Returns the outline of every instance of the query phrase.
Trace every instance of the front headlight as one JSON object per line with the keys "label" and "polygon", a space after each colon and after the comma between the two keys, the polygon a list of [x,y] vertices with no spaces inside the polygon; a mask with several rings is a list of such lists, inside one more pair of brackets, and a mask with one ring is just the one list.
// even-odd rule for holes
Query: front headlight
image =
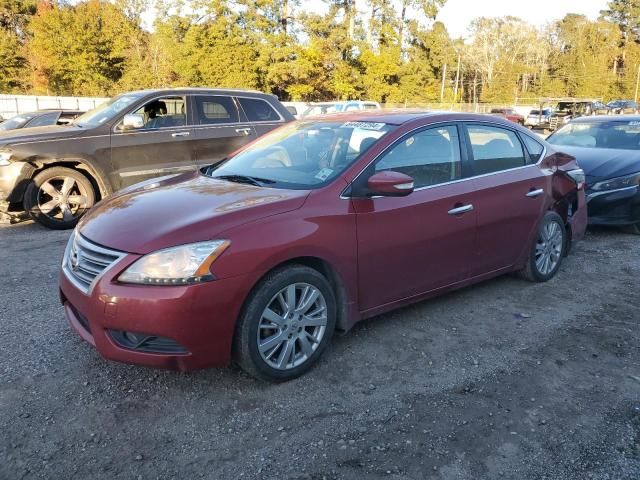
{"label": "front headlight", "polygon": [[0,150],[0,166],[6,166],[10,165],[10,160],[12,153],[11,151],[5,150]]}
{"label": "front headlight", "polygon": [[633,174],[604,181],[599,182],[594,184],[591,188],[592,190],[597,191],[614,190],[631,187],[635,186],[640,185],[640,172]]}
{"label": "front headlight", "polygon": [[226,249],[231,243],[226,240],[215,240],[178,246],[157,251],[146,255],[139,259],[129,267],[119,276],[118,281],[125,283],[165,285],[172,285],[196,283],[213,279],[210,270],[211,265]]}

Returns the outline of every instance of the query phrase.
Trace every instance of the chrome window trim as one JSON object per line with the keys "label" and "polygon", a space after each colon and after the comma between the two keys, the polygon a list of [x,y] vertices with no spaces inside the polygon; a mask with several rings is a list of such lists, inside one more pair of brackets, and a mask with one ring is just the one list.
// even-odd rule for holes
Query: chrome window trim
{"label": "chrome window trim", "polygon": [[[84,237],[74,229],[65,249],[63,257],[62,268],[66,278],[80,291],[85,295],[90,296],[97,282],[101,279],[104,274],[112,268],[128,254],[118,250],[113,250],[102,247],[90,241]],[[74,242],[83,245],[89,245],[87,248],[106,255],[117,257],[113,262],[102,270],[92,281],[88,288],[77,280],[68,267],[69,253]]]}
{"label": "chrome window trim", "polygon": [[[432,185],[417,188],[413,191],[421,191],[426,189],[438,187],[498,174],[535,166],[539,167],[546,155],[547,149],[543,144],[543,151],[538,162],[516,167],[509,169],[472,176]],[[517,133],[524,133],[506,126],[494,122],[481,120],[450,120],[435,122],[428,125],[423,125],[410,130],[396,140],[401,139],[417,130],[434,126],[446,124],[473,123],[487,124],[493,126],[505,128]],[[359,197],[346,196],[344,193],[364,172],[372,164],[382,155],[383,155],[396,143],[393,142],[377,155],[360,171],[340,194],[341,199],[363,198]],[[377,198],[391,198],[382,196],[366,197],[372,199]],[[526,150],[526,145],[522,147]]]}

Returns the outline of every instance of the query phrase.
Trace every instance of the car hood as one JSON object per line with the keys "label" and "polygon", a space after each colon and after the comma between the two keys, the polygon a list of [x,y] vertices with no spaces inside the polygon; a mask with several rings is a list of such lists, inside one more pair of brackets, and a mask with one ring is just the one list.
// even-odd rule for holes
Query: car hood
{"label": "car hood", "polygon": [[559,151],[567,153],[575,157],[580,167],[584,170],[586,177],[587,185],[603,179],[613,178],[626,175],[633,173],[640,172],[640,151],[627,150],[577,147],[558,145],[553,146]]}
{"label": "car hood", "polygon": [[132,253],[145,254],[162,248],[212,239],[233,227],[263,218],[300,208],[309,194],[309,190],[291,190],[259,187],[214,179],[197,172],[143,182],[120,192],[93,207],[82,219],[77,228],[80,233],[91,241],[106,247]]}
{"label": "car hood", "polygon": [[73,137],[78,136],[84,133],[86,129],[73,125],[62,126],[54,125],[40,127],[13,129],[15,130],[0,131],[0,146],[27,143],[35,141],[42,141]]}

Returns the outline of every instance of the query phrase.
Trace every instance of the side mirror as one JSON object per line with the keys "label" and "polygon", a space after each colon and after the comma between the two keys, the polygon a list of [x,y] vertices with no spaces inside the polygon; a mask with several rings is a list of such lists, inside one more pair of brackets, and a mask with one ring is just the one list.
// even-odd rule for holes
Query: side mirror
{"label": "side mirror", "polygon": [[373,175],[368,179],[367,186],[371,194],[383,196],[394,196],[398,197],[410,195],[414,190],[414,179],[406,174],[392,171],[381,171]]}
{"label": "side mirror", "polygon": [[128,114],[124,116],[122,126],[122,130],[129,130],[140,129],[144,127],[144,116],[137,114]]}

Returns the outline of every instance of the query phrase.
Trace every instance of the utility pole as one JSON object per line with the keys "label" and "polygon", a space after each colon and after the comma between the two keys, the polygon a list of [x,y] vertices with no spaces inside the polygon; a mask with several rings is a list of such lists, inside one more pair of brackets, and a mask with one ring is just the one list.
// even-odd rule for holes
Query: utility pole
{"label": "utility pole", "polygon": [[457,64],[456,77],[454,91],[454,102],[457,102],[458,88],[460,72],[460,67],[461,57],[459,53],[458,55]]}
{"label": "utility pole", "polygon": [[639,63],[638,67],[636,80],[635,91],[634,101],[637,102],[638,98],[638,92],[640,81],[640,65]]}
{"label": "utility pole", "polygon": [[445,80],[447,68],[447,64],[444,64],[443,72],[442,75],[442,79],[440,97],[440,103],[443,103],[444,96]]}

